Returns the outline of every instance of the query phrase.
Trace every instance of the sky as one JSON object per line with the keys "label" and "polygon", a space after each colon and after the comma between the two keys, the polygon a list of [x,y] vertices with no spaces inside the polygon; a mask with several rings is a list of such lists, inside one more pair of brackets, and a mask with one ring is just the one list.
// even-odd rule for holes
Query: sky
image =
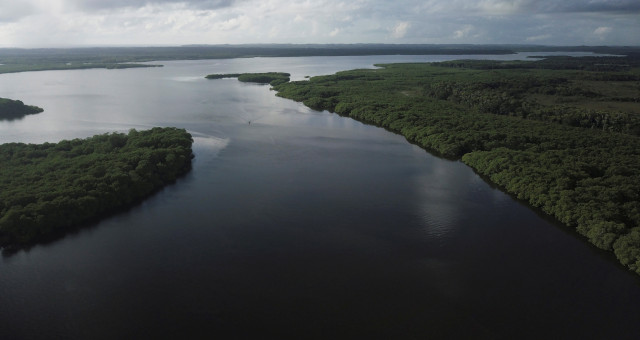
{"label": "sky", "polygon": [[323,44],[361,43],[412,44],[527,44],[552,45],[640,45],[640,0],[383,0],[80,0],[0,0],[0,47],[61,47],[84,46],[164,46],[194,44],[314,43]]}

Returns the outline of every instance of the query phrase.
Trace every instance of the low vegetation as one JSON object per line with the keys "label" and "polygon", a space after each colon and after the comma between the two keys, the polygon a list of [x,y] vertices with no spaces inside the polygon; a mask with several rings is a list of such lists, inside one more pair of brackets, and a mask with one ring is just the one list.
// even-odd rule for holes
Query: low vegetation
{"label": "low vegetation", "polygon": [[530,62],[461,61],[436,64],[405,64],[383,65],[381,69],[348,71],[274,86],[279,96],[302,102],[310,108],[334,112],[399,133],[415,144],[449,158],[460,159],[506,191],[572,227],[597,247],[614,252],[620,263],[640,275],[640,127],[640,71],[637,55],[624,58],[605,58],[594,64],[592,59],[568,58]]}
{"label": "low vegetation", "polygon": [[0,65],[0,74],[5,73],[14,73],[36,71],[63,70],[94,69],[118,69],[137,68],[160,67],[163,65],[138,64],[128,63],[106,63],[85,62],[81,63],[55,63],[19,64],[6,64]]}
{"label": "low vegetation", "polygon": [[0,235],[0,245],[26,244],[59,235],[65,231],[135,204],[190,170],[192,155],[192,136],[183,129],[171,128],[155,128],[145,131],[130,130],[128,134],[120,133],[103,134],[86,139],[64,140],[58,143],[31,144],[11,143],[0,145]]}

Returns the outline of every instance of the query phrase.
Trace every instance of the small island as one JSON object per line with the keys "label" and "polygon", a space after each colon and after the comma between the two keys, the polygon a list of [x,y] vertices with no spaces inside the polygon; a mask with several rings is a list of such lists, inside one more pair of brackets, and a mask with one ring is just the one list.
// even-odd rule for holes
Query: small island
{"label": "small island", "polygon": [[0,120],[12,120],[21,118],[27,115],[35,114],[45,111],[41,108],[36,106],[29,105],[25,105],[22,101],[18,100],[13,100],[5,98],[0,98]]}
{"label": "small island", "polygon": [[64,140],[57,143],[34,144],[10,143],[0,145],[0,234],[0,246],[16,247],[61,236],[67,231],[95,221],[100,218],[134,205],[191,170],[193,138],[186,130],[175,128],[154,128],[146,131],[131,130],[127,133],[114,133],[98,135],[85,139]]}
{"label": "small island", "polygon": [[290,74],[281,72],[269,72],[265,73],[241,73],[219,74],[210,74],[204,78],[211,79],[236,78],[242,82],[249,82],[263,84],[269,84],[272,86],[289,82],[290,78]]}
{"label": "small island", "polygon": [[631,55],[624,57],[556,57],[533,61],[490,61],[462,60],[439,63],[379,65],[380,69],[347,71],[302,81],[282,83],[274,87],[278,96],[298,101],[313,109],[330,111],[401,134],[409,141],[444,157],[460,160],[505,191],[572,228],[598,248],[613,252],[622,265],[640,275],[640,126],[640,93],[637,88],[640,77],[640,55]]}

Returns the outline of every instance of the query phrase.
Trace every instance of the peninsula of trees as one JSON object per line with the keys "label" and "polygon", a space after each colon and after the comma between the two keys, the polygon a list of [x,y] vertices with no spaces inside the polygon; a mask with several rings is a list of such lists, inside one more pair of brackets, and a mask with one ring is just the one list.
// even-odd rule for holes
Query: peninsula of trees
{"label": "peninsula of trees", "polygon": [[0,145],[0,228],[0,246],[16,246],[58,236],[67,231],[137,203],[190,170],[192,155],[192,136],[183,129],[171,128],[155,128],[144,131],[129,130],[128,134],[120,133],[103,134],[86,139],[64,140],[58,143],[31,144],[11,143]]}
{"label": "peninsula of trees", "polygon": [[210,79],[236,78],[242,82],[250,82],[262,84],[269,84],[273,86],[284,83],[289,82],[290,78],[290,73],[274,72],[267,72],[265,73],[243,73],[221,74],[211,74],[206,76],[205,78]]}
{"label": "peninsula of trees", "polygon": [[381,69],[348,71],[326,76],[313,77],[309,80],[283,83],[274,86],[279,96],[302,102],[310,108],[329,111],[382,127],[405,136],[410,142],[449,158],[459,159],[508,192],[573,228],[597,247],[614,252],[621,264],[640,275],[640,118],[640,57],[631,55],[626,57],[606,58],[553,58],[532,62],[462,61],[440,63],[380,65]]}
{"label": "peninsula of trees", "polygon": [[22,118],[26,115],[35,114],[43,112],[43,109],[38,107],[29,105],[25,105],[22,101],[18,100],[13,100],[5,98],[0,98],[0,120],[10,120]]}

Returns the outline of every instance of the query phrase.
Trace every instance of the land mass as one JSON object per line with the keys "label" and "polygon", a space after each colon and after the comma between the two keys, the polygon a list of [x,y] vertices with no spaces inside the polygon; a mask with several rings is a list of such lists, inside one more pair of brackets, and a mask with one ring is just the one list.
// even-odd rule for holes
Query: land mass
{"label": "land mass", "polygon": [[254,44],[252,45],[196,45],[165,47],[103,47],[30,49],[0,48],[0,73],[49,70],[64,70],[73,69],[151,67],[162,65],[139,64],[135,63],[165,60],[189,60],[235,58],[266,57],[345,56],[382,55],[484,55],[513,54],[517,52],[573,52],[577,51],[613,54],[627,54],[634,51],[638,51],[638,47],[574,46],[507,45],[423,44]]}
{"label": "land mass", "polygon": [[0,98],[0,120],[12,120],[21,118],[26,115],[35,114],[45,111],[41,108],[36,106],[26,105],[20,100],[13,100],[5,98]]}
{"label": "land mass", "polygon": [[0,234],[0,246],[14,246],[24,245],[59,236],[68,231],[135,204],[191,170],[192,148],[192,136],[183,129],[171,128],[154,128],[146,131],[130,130],[128,134],[120,133],[104,134],[85,139],[64,140],[58,143],[31,144],[11,143],[0,145]]}
{"label": "land mass", "polygon": [[242,82],[249,82],[261,84],[269,84],[273,86],[284,83],[289,82],[290,78],[290,73],[274,72],[268,72],[266,73],[244,73],[222,74],[211,74],[204,77],[208,79],[213,79],[236,78]]}
{"label": "land mass", "polygon": [[313,77],[309,80],[283,83],[274,86],[278,96],[298,101],[313,109],[330,111],[401,134],[411,142],[442,156],[461,160],[504,190],[573,228],[597,247],[613,252],[621,264],[640,275],[640,122],[640,57],[632,55],[622,58],[553,58],[532,62],[466,61],[438,63],[380,65],[380,69],[347,71],[325,76]]}

